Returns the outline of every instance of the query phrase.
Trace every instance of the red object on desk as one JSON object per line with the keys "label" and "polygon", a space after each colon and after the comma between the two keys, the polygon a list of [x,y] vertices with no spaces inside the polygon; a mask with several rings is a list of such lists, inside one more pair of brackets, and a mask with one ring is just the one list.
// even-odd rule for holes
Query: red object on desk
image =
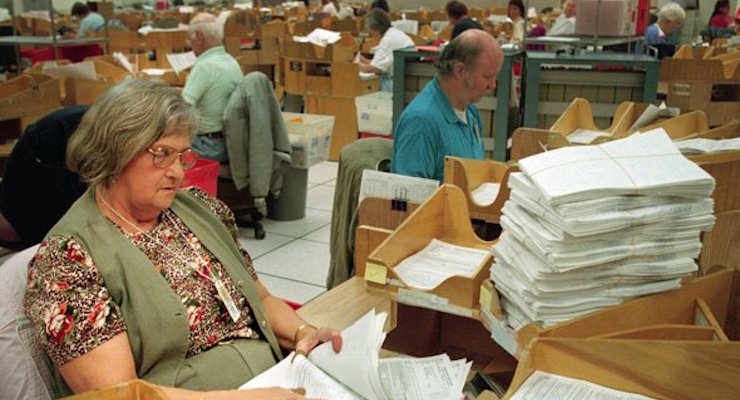
{"label": "red object on desk", "polygon": [[194,186],[201,188],[211,196],[216,197],[217,195],[217,191],[218,177],[220,169],[220,164],[216,161],[204,158],[200,158],[192,169],[185,171],[185,178],[181,187]]}

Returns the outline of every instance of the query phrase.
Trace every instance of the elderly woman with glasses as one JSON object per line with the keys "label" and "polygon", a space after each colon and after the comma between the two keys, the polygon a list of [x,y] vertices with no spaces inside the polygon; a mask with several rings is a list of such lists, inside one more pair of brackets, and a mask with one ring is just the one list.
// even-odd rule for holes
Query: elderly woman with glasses
{"label": "elderly woman with glasses", "polygon": [[25,310],[36,331],[36,337],[49,356],[56,371],[55,397],[91,390],[137,378],[159,385],[171,399],[303,399],[297,392],[275,388],[240,392],[235,389],[282,358],[281,347],[306,354],[321,342],[331,341],[335,352],[341,349],[341,337],[336,330],[312,327],[282,301],[270,295],[258,279],[247,252],[239,245],[233,216],[224,204],[197,189],[180,190],[185,171],[194,165],[198,157],[189,146],[198,116],[176,91],[161,84],[130,79],[109,90],[87,112],[67,145],[67,165],[89,184],[89,188],[47,235],[29,266]]}

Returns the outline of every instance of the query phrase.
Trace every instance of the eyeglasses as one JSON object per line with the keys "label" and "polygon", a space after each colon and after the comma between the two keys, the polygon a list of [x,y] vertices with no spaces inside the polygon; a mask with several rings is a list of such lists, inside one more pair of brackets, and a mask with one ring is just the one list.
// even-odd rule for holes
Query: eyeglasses
{"label": "eyeglasses", "polygon": [[179,158],[183,170],[189,170],[195,165],[199,158],[198,154],[190,148],[181,152],[178,151],[174,148],[167,146],[160,146],[154,149],[148,147],[147,151],[153,156],[153,163],[156,168],[165,169],[172,165],[177,158]]}

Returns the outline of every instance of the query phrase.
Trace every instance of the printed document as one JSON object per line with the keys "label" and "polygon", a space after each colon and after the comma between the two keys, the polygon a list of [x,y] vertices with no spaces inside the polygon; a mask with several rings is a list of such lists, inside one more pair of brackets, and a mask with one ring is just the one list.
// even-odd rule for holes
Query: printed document
{"label": "printed document", "polygon": [[364,170],[362,176],[358,204],[361,204],[362,200],[367,197],[372,197],[393,200],[403,200],[414,203],[421,204],[438,189],[439,183],[437,180],[414,177],[371,170]]}
{"label": "printed document", "polygon": [[192,67],[196,61],[196,57],[193,51],[183,53],[175,53],[167,54],[167,59],[170,65],[177,75],[182,71]]}
{"label": "printed document", "polygon": [[535,371],[516,392],[509,400],[529,400],[533,399],[542,400],[651,400],[651,398],[642,395],[625,392],[609,388],[586,381],[553,374],[540,371]]}
{"label": "printed document", "polygon": [[602,137],[609,137],[612,135],[608,132],[587,130],[588,129],[577,129],[571,133],[567,135],[567,139],[569,143],[573,144],[588,145],[597,138]]}
{"label": "printed document", "polygon": [[243,385],[239,389],[250,389],[270,387],[301,388],[306,389],[306,397],[337,400],[443,400],[460,398],[464,383],[472,364],[464,360],[451,361],[446,354],[424,358],[394,358],[379,360],[378,354],[385,337],[383,330],[386,313],[377,314],[372,310],[342,332],[343,344],[340,353],[334,353],[330,342],[320,345],[307,357],[293,353],[274,366]]}
{"label": "printed document", "polygon": [[395,267],[395,271],[406,285],[421,290],[430,290],[435,288],[447,279],[453,276],[473,277],[475,273],[481,266],[488,255],[490,251],[480,249],[460,246],[444,242],[433,238],[426,247],[417,253],[403,260]]}
{"label": "printed document", "polygon": [[493,204],[497,197],[500,190],[500,183],[492,182],[484,182],[472,191],[471,194],[476,204],[483,206],[487,206]]}

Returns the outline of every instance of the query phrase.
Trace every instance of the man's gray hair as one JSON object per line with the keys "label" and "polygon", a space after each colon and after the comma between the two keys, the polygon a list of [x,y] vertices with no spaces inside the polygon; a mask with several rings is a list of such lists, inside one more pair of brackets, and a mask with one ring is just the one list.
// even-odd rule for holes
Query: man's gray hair
{"label": "man's gray hair", "polygon": [[470,68],[473,66],[485,47],[483,42],[474,38],[469,38],[463,35],[460,35],[448,43],[445,47],[441,55],[435,65],[440,76],[448,76],[453,72],[454,66],[458,63],[462,63],[465,67]]}
{"label": "man's gray hair", "polygon": [[368,30],[372,30],[378,32],[381,36],[385,34],[387,30],[391,27],[391,23],[387,13],[381,9],[375,8],[370,11],[364,16],[363,20],[365,25]]}
{"label": "man's gray hair", "polygon": [[686,14],[682,7],[678,3],[671,2],[662,7],[658,13],[658,17],[657,19],[658,23],[667,22],[684,22]]}
{"label": "man's gray hair", "polygon": [[223,27],[218,21],[216,17],[208,13],[198,13],[189,23],[189,30],[190,34],[200,31],[208,41],[214,43],[222,43],[224,34],[223,31]]}
{"label": "man's gray hair", "polygon": [[198,127],[198,112],[186,102],[178,91],[159,82],[129,78],[105,92],[84,115],[76,131],[71,135],[67,145],[66,163],[69,169],[75,172],[92,187],[107,187],[114,182],[117,176],[134,157],[165,135],[185,131],[191,136]]}

